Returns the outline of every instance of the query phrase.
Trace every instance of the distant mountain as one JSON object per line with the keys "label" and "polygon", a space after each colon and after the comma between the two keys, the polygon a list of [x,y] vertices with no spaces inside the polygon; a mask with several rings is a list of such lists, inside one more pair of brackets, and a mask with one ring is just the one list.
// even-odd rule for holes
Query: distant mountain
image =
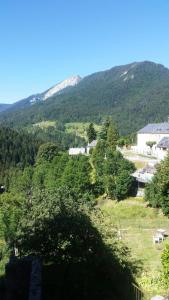
{"label": "distant mountain", "polygon": [[[6,110],[11,111],[15,111],[29,107],[36,103],[38,103],[44,100],[48,100],[52,96],[66,92],[66,90],[70,88],[71,87],[75,86],[80,82],[81,78],[81,77],[77,75],[78,76],[73,76],[63,81],[48,89],[47,91],[40,93],[35,94],[28,97],[24,99],[18,101],[11,105],[6,108]],[[1,109],[0,111],[1,113]]]}
{"label": "distant mountain", "polygon": [[46,101],[35,101],[36,103],[22,109],[18,109],[14,112],[4,112],[0,114],[0,122],[7,123],[12,126],[26,125],[44,120],[56,120],[64,122],[81,121],[90,121],[101,122],[106,116],[111,115],[118,124],[121,132],[125,134],[133,132],[144,126],[146,124],[152,122],[157,122],[166,120],[169,115],[169,70],[162,65],[151,62],[145,61],[143,62],[136,62],[126,65],[114,67],[108,70],[92,74],[82,79],[74,86],[65,90],[63,93],[58,92],[51,97]]}
{"label": "distant mountain", "polygon": [[0,104],[0,112],[7,110],[10,106],[10,104]]}

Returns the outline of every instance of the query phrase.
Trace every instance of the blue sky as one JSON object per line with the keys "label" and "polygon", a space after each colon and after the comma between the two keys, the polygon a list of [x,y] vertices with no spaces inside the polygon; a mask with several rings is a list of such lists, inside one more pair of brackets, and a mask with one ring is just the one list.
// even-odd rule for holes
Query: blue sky
{"label": "blue sky", "polygon": [[83,76],[118,65],[124,64],[135,61],[149,60],[169,66],[169,0],[5,0],[0,2],[0,103],[13,102],[28,96],[34,93],[41,92],[60,81],[70,76],[78,74]]}

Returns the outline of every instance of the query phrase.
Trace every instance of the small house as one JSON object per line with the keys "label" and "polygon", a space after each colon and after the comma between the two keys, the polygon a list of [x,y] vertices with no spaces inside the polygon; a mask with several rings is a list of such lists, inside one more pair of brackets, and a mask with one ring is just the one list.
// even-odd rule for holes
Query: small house
{"label": "small house", "polygon": [[87,149],[87,154],[90,154],[90,150],[96,147],[97,143],[97,140],[93,140],[90,144],[89,142],[86,149]]}
{"label": "small house", "polygon": [[83,156],[86,152],[86,149],[83,147],[79,148],[69,148],[69,155],[76,155],[83,154]]}

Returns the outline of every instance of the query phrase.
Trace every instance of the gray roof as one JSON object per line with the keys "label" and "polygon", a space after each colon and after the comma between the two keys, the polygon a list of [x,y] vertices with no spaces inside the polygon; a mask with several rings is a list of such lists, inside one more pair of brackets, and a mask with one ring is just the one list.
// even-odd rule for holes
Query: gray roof
{"label": "gray roof", "polygon": [[164,137],[164,139],[163,137],[157,145],[158,148],[165,148],[169,149],[169,137]]}
{"label": "gray roof", "polygon": [[88,144],[88,147],[96,147],[97,143],[97,140],[93,140],[92,142]]}
{"label": "gray roof", "polygon": [[159,133],[163,134],[164,133],[168,133],[169,135],[169,122],[166,122],[162,123],[155,123],[146,125],[146,126],[138,131],[138,133]]}
{"label": "gray roof", "polygon": [[142,169],[141,171],[140,169],[140,173],[145,174],[143,173],[155,174],[156,172],[156,168],[157,167],[148,165],[143,168]]}

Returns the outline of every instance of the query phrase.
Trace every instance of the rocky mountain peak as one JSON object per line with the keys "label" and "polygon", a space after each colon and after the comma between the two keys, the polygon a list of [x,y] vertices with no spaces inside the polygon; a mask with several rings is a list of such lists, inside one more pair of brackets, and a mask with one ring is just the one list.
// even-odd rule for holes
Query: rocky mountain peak
{"label": "rocky mountain peak", "polygon": [[78,74],[77,76],[73,76],[57,84],[44,93],[43,98],[43,100],[47,100],[47,99],[55,94],[56,94],[62,91],[63,90],[68,87],[71,87],[76,85],[80,82],[81,78]]}

